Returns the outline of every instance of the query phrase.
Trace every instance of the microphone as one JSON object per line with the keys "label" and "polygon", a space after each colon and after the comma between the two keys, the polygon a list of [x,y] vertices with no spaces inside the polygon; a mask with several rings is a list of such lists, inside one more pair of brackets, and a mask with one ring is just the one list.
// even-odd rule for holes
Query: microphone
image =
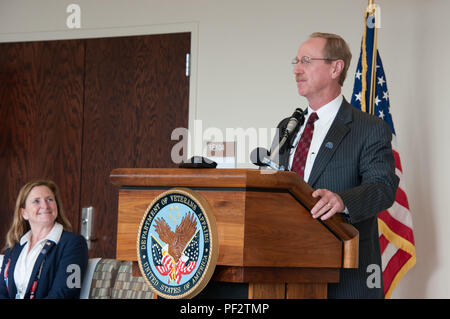
{"label": "microphone", "polygon": [[270,161],[273,161],[276,156],[278,156],[279,153],[282,148],[286,142],[290,137],[292,132],[294,132],[296,128],[300,127],[304,123],[305,117],[305,112],[299,108],[296,108],[296,109],[293,114],[289,120],[287,125],[285,129],[284,130],[282,139],[272,153],[270,157]]}
{"label": "microphone", "polygon": [[301,126],[303,124],[304,120],[304,111],[297,107],[290,119],[283,133],[283,137],[284,137],[288,138],[298,125],[299,122],[301,122]]}

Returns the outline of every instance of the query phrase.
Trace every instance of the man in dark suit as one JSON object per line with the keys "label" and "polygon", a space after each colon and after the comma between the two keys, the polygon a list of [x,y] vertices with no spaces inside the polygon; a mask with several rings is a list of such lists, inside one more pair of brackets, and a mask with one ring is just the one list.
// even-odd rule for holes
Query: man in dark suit
{"label": "man in dark suit", "polygon": [[[351,59],[349,47],[341,37],[333,34],[314,33],[300,47],[293,63],[298,92],[307,99],[309,104],[304,124],[293,135],[279,155],[279,163],[296,172],[315,189],[313,196],[320,199],[311,211],[312,217],[326,220],[338,212],[359,231],[359,269],[342,269],[339,283],[328,285],[328,298],[384,298],[382,281],[381,277],[375,283],[368,279],[374,269],[378,269],[381,276],[381,259],[378,234],[377,214],[391,206],[394,200],[399,180],[395,173],[395,164],[391,146],[392,135],[388,126],[380,119],[358,110],[350,105],[340,93]],[[280,122],[278,128],[282,131],[287,127],[288,118]],[[280,140],[276,140],[272,145],[277,145]]]}

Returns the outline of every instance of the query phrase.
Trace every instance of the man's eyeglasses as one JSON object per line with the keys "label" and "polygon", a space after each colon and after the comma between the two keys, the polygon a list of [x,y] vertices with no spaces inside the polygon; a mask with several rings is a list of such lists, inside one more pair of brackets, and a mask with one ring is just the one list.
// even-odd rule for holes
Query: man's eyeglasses
{"label": "man's eyeglasses", "polygon": [[293,58],[292,62],[290,62],[294,65],[298,64],[299,62],[304,65],[308,65],[312,62],[310,61],[317,60],[334,61],[338,60],[339,59],[321,58],[312,58],[307,56],[303,56],[299,59],[298,57]]}

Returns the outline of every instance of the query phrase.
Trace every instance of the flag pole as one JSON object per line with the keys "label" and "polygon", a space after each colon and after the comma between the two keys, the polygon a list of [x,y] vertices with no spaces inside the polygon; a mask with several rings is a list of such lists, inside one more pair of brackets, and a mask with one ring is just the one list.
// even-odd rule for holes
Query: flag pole
{"label": "flag pole", "polygon": [[[369,0],[368,2],[369,4],[364,14],[364,32],[362,44],[362,76],[366,78],[367,71],[371,72],[370,73],[370,86],[369,101],[366,101],[367,81],[362,81],[361,102],[361,110],[370,114],[375,114],[374,101],[374,97],[376,74],[377,48],[377,29],[376,25],[378,17],[376,16],[376,12],[374,4],[374,0]],[[375,14],[374,33],[373,44],[372,59],[371,70],[368,70],[368,67],[366,50],[367,40],[367,19],[371,14]]]}
{"label": "flag pole", "polygon": [[[374,5],[374,0],[369,0],[367,9],[365,10],[364,17],[364,23],[365,27],[363,39],[363,51],[362,62],[363,76],[365,77],[368,71],[370,71],[370,84],[369,101],[366,101],[365,95],[367,89],[367,85],[364,81],[362,84],[361,105],[361,110],[370,114],[374,115],[375,111],[374,104],[374,96],[376,76],[377,47],[377,20],[376,9]],[[374,16],[374,22],[373,29],[374,27],[373,44],[371,70],[367,70],[368,68],[366,49],[367,31],[367,21],[368,17],[373,14]]]}
{"label": "flag pole", "polygon": [[[361,56],[362,72],[362,79],[366,79],[367,69],[367,56],[366,51],[367,29],[367,10],[365,10],[364,15],[364,29],[362,41],[362,52]],[[363,112],[367,112],[366,105],[366,99],[365,99],[367,87],[367,82],[364,80],[362,80],[362,85],[360,101],[361,101],[361,109]]]}
{"label": "flag pole", "polygon": [[372,59],[371,82],[371,87],[370,85],[371,90],[370,94],[369,113],[375,116],[374,96],[376,84],[377,54],[377,20],[378,18],[376,14],[377,13],[374,7],[374,2],[373,0],[369,0],[369,3],[371,11],[367,13],[369,14],[368,15],[372,13],[374,16],[374,33],[373,48]]}

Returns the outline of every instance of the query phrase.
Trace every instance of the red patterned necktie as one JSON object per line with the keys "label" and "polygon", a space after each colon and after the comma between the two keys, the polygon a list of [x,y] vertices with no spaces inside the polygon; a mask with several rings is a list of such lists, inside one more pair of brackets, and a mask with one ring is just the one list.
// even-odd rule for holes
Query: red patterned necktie
{"label": "red patterned necktie", "polygon": [[295,152],[291,170],[297,172],[303,179],[304,173],[306,161],[310,146],[314,130],[314,123],[318,118],[317,114],[314,111],[309,117],[304,130],[302,134],[296,150]]}

